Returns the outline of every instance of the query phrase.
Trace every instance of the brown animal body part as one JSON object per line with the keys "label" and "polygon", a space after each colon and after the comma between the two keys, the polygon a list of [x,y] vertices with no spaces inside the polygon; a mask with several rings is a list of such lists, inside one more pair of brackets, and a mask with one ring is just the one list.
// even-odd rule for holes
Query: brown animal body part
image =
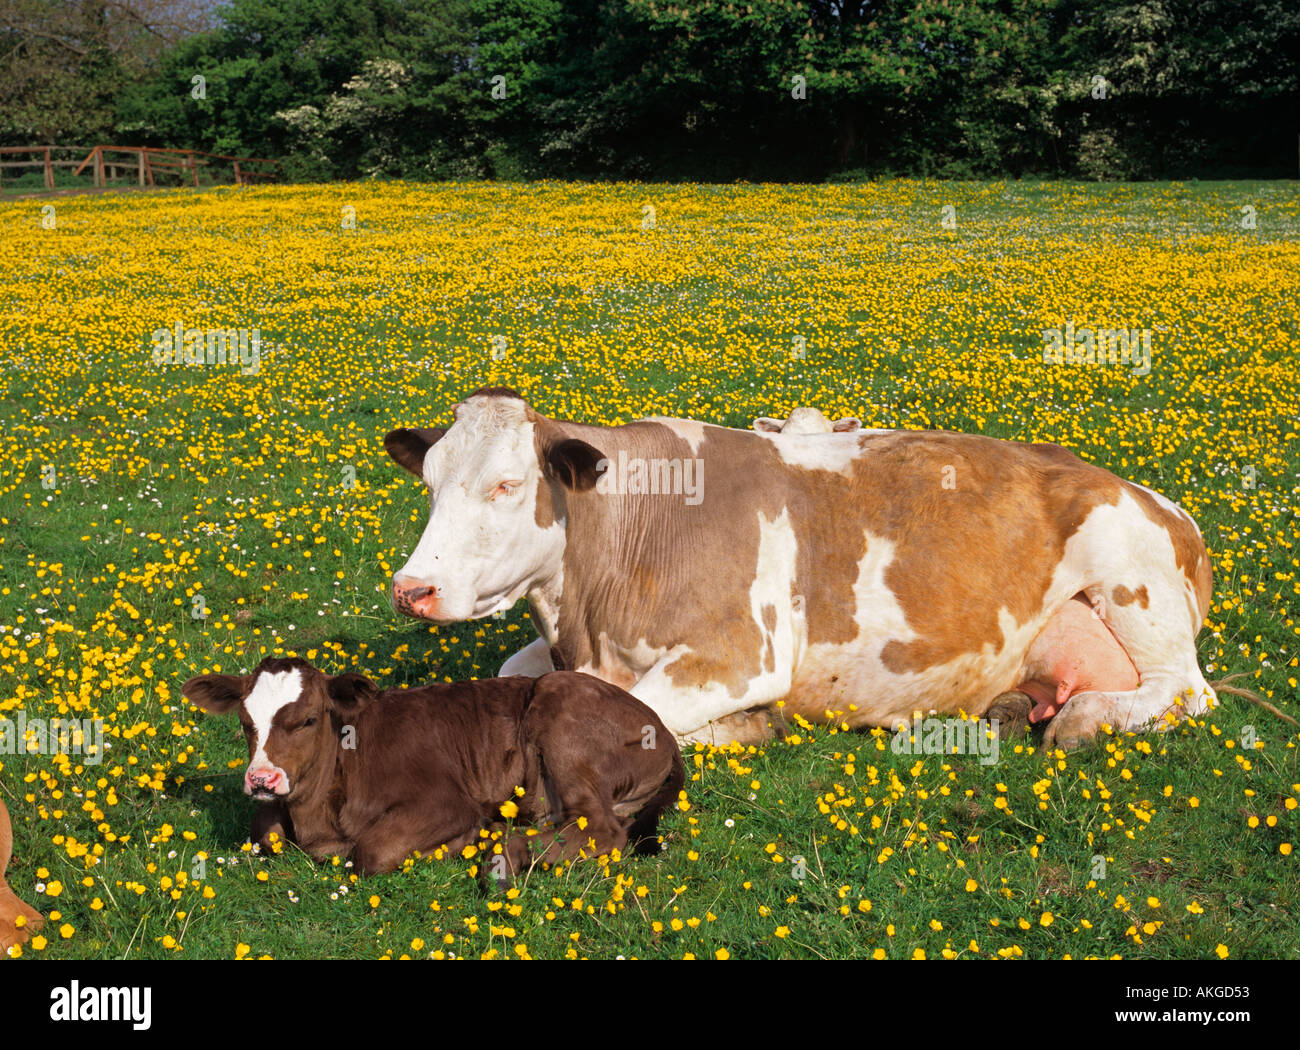
{"label": "brown animal body part", "polygon": [[7,954],[10,948],[24,943],[44,925],[44,919],[41,914],[21,900],[10,888],[5,878],[12,852],[12,829],[9,814],[3,802],[0,802],[0,955]]}
{"label": "brown animal body part", "polygon": [[[628,847],[655,849],[658,817],[678,799],[685,772],[675,739],[653,712],[621,689],[584,674],[557,671],[538,678],[513,677],[385,690],[357,673],[328,677],[300,659],[268,659],[247,676],[203,675],[186,682],[182,695],[210,713],[238,712],[250,750],[244,791],[269,803],[255,818],[253,836],[267,846],[272,831],[319,859],[349,855],[361,873],[392,871],[411,853],[484,845],[480,831],[494,827],[507,832],[499,844],[506,871],[490,857],[484,863],[500,879],[534,859],[549,861],[597,855]],[[500,823],[504,815],[518,824],[546,825],[533,835],[521,834]]]}

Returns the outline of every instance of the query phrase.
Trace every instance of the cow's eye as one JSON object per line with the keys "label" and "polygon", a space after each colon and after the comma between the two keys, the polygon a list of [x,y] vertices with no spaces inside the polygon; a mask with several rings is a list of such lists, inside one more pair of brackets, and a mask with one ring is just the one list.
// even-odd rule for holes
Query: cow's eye
{"label": "cow's eye", "polygon": [[301,728],[308,728],[314,726],[316,723],[316,718],[312,717],[305,720],[302,724]]}
{"label": "cow's eye", "polygon": [[504,481],[497,485],[490,497],[490,501],[495,501],[500,497],[506,497],[512,495],[521,484],[519,481]]}

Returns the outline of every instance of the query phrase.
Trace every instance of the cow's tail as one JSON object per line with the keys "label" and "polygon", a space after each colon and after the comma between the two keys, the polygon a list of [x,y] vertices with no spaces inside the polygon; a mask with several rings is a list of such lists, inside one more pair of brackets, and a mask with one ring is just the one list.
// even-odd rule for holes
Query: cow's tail
{"label": "cow's tail", "polygon": [[1241,672],[1208,683],[1211,688],[1215,690],[1216,694],[1227,694],[1243,698],[1294,726],[1300,727],[1300,722],[1264,699],[1261,695],[1249,689],[1230,684],[1239,679],[1247,676],[1247,672]]}

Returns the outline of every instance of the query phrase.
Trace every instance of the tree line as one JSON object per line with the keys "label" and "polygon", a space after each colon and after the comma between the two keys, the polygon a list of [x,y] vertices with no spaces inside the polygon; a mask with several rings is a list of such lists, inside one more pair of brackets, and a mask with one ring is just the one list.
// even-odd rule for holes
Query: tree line
{"label": "tree line", "polygon": [[0,0],[0,145],[129,143],[283,158],[290,178],[566,178],[807,180],[896,174],[947,177],[1040,175],[1122,179],[1293,175],[1300,129],[1300,5],[1293,0],[622,0],[236,0],[217,8],[208,0]]}

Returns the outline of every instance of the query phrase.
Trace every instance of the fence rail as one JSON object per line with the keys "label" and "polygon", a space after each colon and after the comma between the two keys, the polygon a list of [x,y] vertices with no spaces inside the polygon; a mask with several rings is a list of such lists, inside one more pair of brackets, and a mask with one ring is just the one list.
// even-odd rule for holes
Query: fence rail
{"label": "fence rail", "polygon": [[[200,185],[200,169],[222,166],[213,162],[230,162],[235,185],[249,185],[257,181],[273,181],[277,176],[278,161],[272,159],[209,153],[204,151],[148,147],[116,146],[103,144],[94,146],[0,146],[0,190],[5,169],[42,169],[46,191],[56,191],[54,172],[56,168],[72,169],[72,177],[79,177],[90,167],[94,188],[112,189],[108,182],[132,176],[138,187],[157,186],[157,176],[178,178],[181,184]],[[55,154],[74,154],[73,159],[56,159]],[[7,159],[12,156],[30,158],[35,154],[35,159]]]}

